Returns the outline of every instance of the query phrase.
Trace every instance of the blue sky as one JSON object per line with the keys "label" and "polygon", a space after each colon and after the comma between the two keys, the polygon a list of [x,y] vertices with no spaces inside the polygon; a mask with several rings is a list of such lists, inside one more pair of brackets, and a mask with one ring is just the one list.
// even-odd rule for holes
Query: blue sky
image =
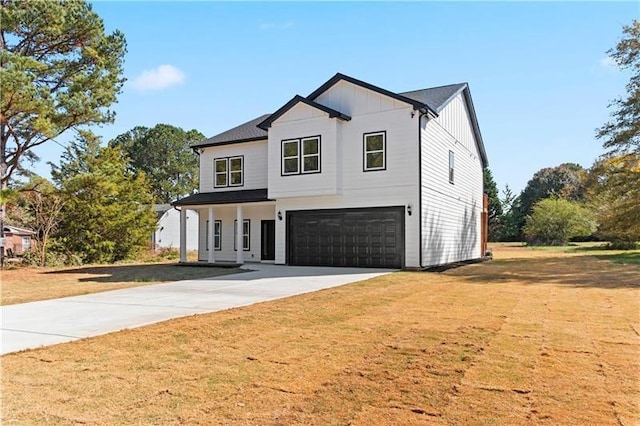
{"label": "blue sky", "polygon": [[[152,126],[160,122],[200,131],[208,137],[278,108],[296,94],[307,95],[337,72],[398,92],[465,81],[469,83],[492,171],[500,189],[508,185],[518,193],[537,170],[573,161],[588,168],[602,151],[601,142],[595,139],[595,130],[609,118],[608,103],[622,94],[630,75],[616,70],[605,54],[621,36],[622,26],[640,17],[640,7],[638,2],[610,3],[550,3],[459,3],[404,2],[400,3],[331,3],[94,2],[94,10],[103,18],[107,31],[123,30],[129,47],[124,70],[128,81],[113,109],[118,114],[114,124],[95,129],[105,142],[137,125]],[[57,163],[63,148],[50,142],[35,152],[43,158],[35,172],[48,176],[47,160]],[[65,145],[72,135],[57,139]]]}

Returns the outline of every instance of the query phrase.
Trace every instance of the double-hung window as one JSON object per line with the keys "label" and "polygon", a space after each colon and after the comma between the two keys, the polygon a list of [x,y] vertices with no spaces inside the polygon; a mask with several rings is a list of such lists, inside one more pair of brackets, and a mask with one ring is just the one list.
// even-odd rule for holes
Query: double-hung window
{"label": "double-hung window", "polygon": [[320,173],[321,155],[321,140],[320,136],[315,136],[296,139],[282,140],[282,175],[289,175],[315,173]]}
{"label": "double-hung window", "polygon": [[454,153],[453,151],[449,151],[449,182],[452,184],[454,184]]}
{"label": "double-hung window", "polygon": [[214,250],[220,251],[221,249],[221,241],[222,224],[221,220],[215,220],[214,223],[214,236],[213,234],[214,242]]}
{"label": "double-hung window", "polygon": [[384,131],[364,134],[364,171],[386,170],[386,132]]}
{"label": "double-hung window", "polygon": [[[250,220],[248,219],[243,220],[242,233],[242,239],[243,251],[250,251]],[[237,231],[238,233],[237,224],[237,219],[234,223],[234,250],[238,251],[237,250]]]}
{"label": "double-hung window", "polygon": [[227,176],[228,168],[228,163],[227,158],[217,158],[214,160],[215,170],[215,187],[224,187],[228,186],[228,174]]}
{"label": "double-hung window", "polygon": [[[213,238],[214,246],[214,250],[219,251],[221,250],[221,220],[214,220],[214,233]],[[210,248],[210,223],[208,219],[206,222],[206,235],[205,239],[206,249],[208,252]]]}
{"label": "double-hung window", "polygon": [[243,185],[243,156],[235,156],[237,157],[217,158],[214,161],[215,176],[214,185],[216,187],[241,186]]}

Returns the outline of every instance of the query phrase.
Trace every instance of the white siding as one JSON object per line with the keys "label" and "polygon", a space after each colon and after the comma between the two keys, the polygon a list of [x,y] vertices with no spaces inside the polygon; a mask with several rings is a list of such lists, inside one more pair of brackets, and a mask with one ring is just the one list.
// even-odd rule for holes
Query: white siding
{"label": "white siding", "polygon": [[[275,212],[273,203],[270,204],[251,204],[243,205],[243,220],[250,219],[250,251],[244,251],[244,262],[257,262],[261,260],[261,220],[274,220],[275,216]],[[236,250],[234,250],[234,225],[236,218],[236,205],[229,205],[227,206],[214,206],[214,220],[222,220],[222,246],[220,251],[215,250],[215,261],[236,262]],[[199,209],[200,216],[199,237],[199,260],[204,261],[208,260],[208,251],[206,245],[206,222],[208,219],[208,208]],[[210,241],[210,249],[213,243]]]}
{"label": "white siding", "polygon": [[[180,212],[174,208],[170,208],[160,217],[153,239],[157,248],[167,248],[180,249]],[[187,250],[198,250],[198,212],[191,210],[187,210]]]}
{"label": "white siding", "polygon": [[[226,145],[204,148],[204,150],[200,155],[200,192],[211,192],[259,189],[267,188],[267,140]],[[243,174],[244,186],[233,186],[221,188],[214,188],[214,158],[232,157],[235,156],[243,156]]]}
{"label": "white siding", "polygon": [[[413,206],[414,215],[405,217],[405,263],[407,267],[419,267],[419,255],[418,174],[418,129],[417,114],[412,114],[412,107],[372,91],[341,81],[319,97],[316,101],[351,116],[351,121],[340,121],[336,119],[329,119],[327,115],[312,120],[302,119],[294,122],[301,127],[295,128],[288,121],[281,128],[277,119],[269,134],[270,165],[277,165],[278,169],[269,171],[269,198],[277,198],[276,211],[281,211],[285,219],[287,211],[394,206]],[[311,196],[319,192],[307,192],[307,183],[302,179],[308,176],[280,176],[280,139],[316,134],[323,132],[322,176],[335,181],[335,193]],[[364,133],[386,131],[386,170],[364,172]],[[286,220],[276,221],[276,263],[286,263]],[[332,131],[331,124],[335,130],[335,144],[328,144],[335,152],[326,152],[325,133],[329,139]]]}
{"label": "white siding", "polygon": [[[483,190],[482,165],[463,96],[460,94],[445,107],[438,118],[429,120],[423,124],[421,134],[422,166],[422,246],[423,266],[431,266],[481,257],[481,228],[482,194]],[[453,151],[455,156],[455,175],[453,185],[449,181],[449,151]]]}
{"label": "white siding", "polygon": [[[336,145],[337,137],[337,126],[340,126],[337,119],[328,117],[326,113],[302,103],[299,103],[275,121],[269,130],[268,177],[269,198],[273,199],[287,197],[333,195],[337,193]],[[303,138],[312,136],[320,136],[320,173],[314,173],[282,176],[282,140]]]}

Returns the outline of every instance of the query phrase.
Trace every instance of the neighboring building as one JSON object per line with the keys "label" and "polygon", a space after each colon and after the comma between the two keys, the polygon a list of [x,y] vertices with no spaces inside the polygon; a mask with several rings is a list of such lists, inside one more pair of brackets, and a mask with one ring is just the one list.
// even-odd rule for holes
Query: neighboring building
{"label": "neighboring building", "polygon": [[[153,249],[168,248],[180,249],[180,212],[174,208],[169,204],[157,204],[153,206],[157,216],[157,227],[152,236],[152,245]],[[198,212],[190,209],[187,213],[187,250],[198,250]]]}
{"label": "neighboring building", "polygon": [[28,229],[5,225],[4,227],[5,243],[4,245],[6,257],[21,256],[30,249],[32,248],[35,243],[36,232]]}
{"label": "neighboring building", "polygon": [[[296,96],[273,114],[267,114],[194,145],[200,156],[200,192],[177,201],[175,205],[183,210],[181,227],[186,227],[186,211],[199,211],[198,259],[207,262],[273,261],[278,264],[411,268],[421,268],[480,258],[483,254],[483,168],[487,166],[487,159],[468,85],[464,83],[402,93],[395,93],[341,74],[337,74],[307,97]],[[183,250],[180,261],[187,259]]]}

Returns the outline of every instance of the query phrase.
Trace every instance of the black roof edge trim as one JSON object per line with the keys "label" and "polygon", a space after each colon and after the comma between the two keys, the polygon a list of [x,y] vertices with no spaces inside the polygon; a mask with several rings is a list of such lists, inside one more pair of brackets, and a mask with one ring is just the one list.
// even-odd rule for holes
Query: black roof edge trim
{"label": "black roof edge trim", "polygon": [[420,110],[426,108],[437,116],[438,115],[437,111],[429,105],[409,98],[368,83],[340,73],[336,73],[334,76],[309,95],[306,97],[313,101],[321,94],[323,93],[338,82],[344,80],[351,83],[373,91],[382,94],[410,105],[416,110]]}
{"label": "black roof edge trim", "polygon": [[266,119],[256,126],[266,131],[270,127],[272,123],[283,115],[295,105],[301,102],[307,105],[320,110],[328,114],[330,118],[338,118],[344,121],[350,121],[351,117],[338,111],[308,99],[299,95],[295,95],[293,98]]}
{"label": "black roof edge trim", "polygon": [[483,139],[479,127],[476,114],[471,95],[469,86],[467,84],[463,93],[471,115],[471,119],[474,131],[478,140],[480,152],[481,157],[483,161],[483,168],[489,167],[489,163],[484,144]]}
{"label": "black roof edge trim", "polygon": [[216,142],[205,144],[197,144],[191,145],[191,149],[196,150],[203,148],[214,146],[220,146],[233,144],[251,142],[258,141],[267,140],[266,136],[262,137],[258,137],[241,139],[229,141],[220,142]]}

